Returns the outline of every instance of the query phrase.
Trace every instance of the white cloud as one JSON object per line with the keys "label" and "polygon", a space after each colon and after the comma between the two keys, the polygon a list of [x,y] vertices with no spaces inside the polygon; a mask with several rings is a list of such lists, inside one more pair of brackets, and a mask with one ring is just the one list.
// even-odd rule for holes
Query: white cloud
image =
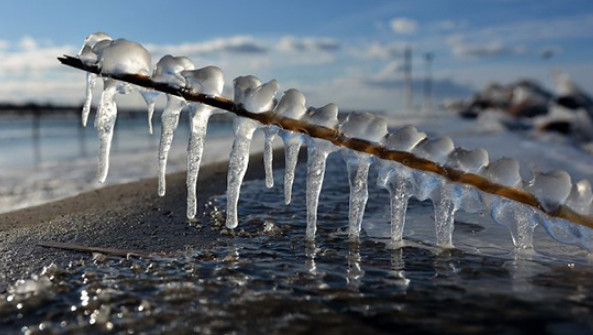
{"label": "white cloud", "polygon": [[476,58],[495,57],[512,54],[519,55],[528,53],[528,49],[523,46],[518,46],[510,47],[505,45],[499,41],[493,41],[486,43],[472,43],[467,41],[463,36],[457,35],[453,35],[448,38],[447,41],[454,55],[461,58]]}
{"label": "white cloud", "polygon": [[395,18],[390,21],[391,27],[395,33],[402,34],[412,34],[416,32],[418,28],[418,24],[415,20],[407,18]]}
{"label": "white cloud", "polygon": [[466,21],[442,20],[444,21],[437,21],[435,25],[437,29],[445,31],[458,30],[466,28],[468,26],[468,22]]}
{"label": "white cloud", "polygon": [[315,37],[310,37],[298,38],[291,36],[286,36],[281,38],[277,45],[278,50],[285,51],[310,51],[333,52],[339,50],[340,46],[339,42],[336,40],[331,38]]}
{"label": "white cloud", "polygon": [[25,36],[20,40],[18,44],[21,49],[26,50],[33,50],[37,49],[38,44],[37,43],[33,38],[29,36]]}
{"label": "white cloud", "polygon": [[146,48],[152,53],[156,53],[167,54],[195,56],[214,54],[219,54],[223,53],[228,54],[259,54],[267,52],[268,48],[252,37],[248,36],[234,36],[227,38],[220,38],[202,42],[190,42],[178,44],[167,44],[163,45],[155,44],[145,44]]}
{"label": "white cloud", "polygon": [[5,75],[17,75],[32,74],[36,72],[37,75],[41,75],[41,72],[57,68],[63,66],[55,59],[59,56],[66,54],[74,54],[76,49],[72,46],[64,45],[66,46],[35,47],[37,48],[26,48],[22,50],[9,52],[5,51],[0,51],[0,76]]}
{"label": "white cloud", "polygon": [[397,58],[403,56],[404,50],[409,47],[413,47],[407,43],[394,42],[396,43],[374,43],[369,45],[361,50],[358,48],[353,50],[352,53],[355,57],[365,59],[384,59],[382,60]]}
{"label": "white cloud", "polygon": [[5,40],[0,40],[0,49],[5,49],[9,47],[10,46],[10,42]]}

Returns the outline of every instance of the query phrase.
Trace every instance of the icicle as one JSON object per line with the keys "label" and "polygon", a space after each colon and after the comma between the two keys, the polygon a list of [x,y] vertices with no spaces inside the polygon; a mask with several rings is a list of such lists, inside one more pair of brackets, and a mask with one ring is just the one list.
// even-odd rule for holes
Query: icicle
{"label": "icicle", "polygon": [[[284,190],[285,204],[289,204],[291,201],[292,189],[295,171],[298,160],[298,153],[303,142],[303,138],[301,134],[290,131],[280,130],[280,135],[284,143],[285,149],[285,163]],[[299,120],[306,112],[306,100],[304,95],[299,91],[295,89],[288,89],[283,95],[274,110],[276,114],[290,119]]]}
{"label": "icicle", "polygon": [[234,123],[235,133],[235,138],[229,160],[229,165],[227,183],[227,219],[226,226],[229,228],[235,228],[238,224],[238,217],[237,208],[241,185],[248,165],[250,146],[254,132],[258,126],[257,122],[249,119],[237,118]]}
{"label": "icicle", "polygon": [[[307,215],[306,238],[310,241],[314,241],[316,231],[318,202],[322,187],[326,166],[326,161],[329,154],[337,150],[333,144],[327,141],[313,138],[308,138],[307,150],[308,154],[306,184],[306,207]],[[331,103],[319,108],[309,108],[304,117],[307,121],[317,125],[329,128],[335,128],[338,123],[337,114],[338,116],[338,108],[336,104]]]}
{"label": "icicle", "polygon": [[[191,219],[195,217],[197,209],[197,203],[196,188],[202,156],[208,121],[213,112],[214,108],[203,104],[198,104],[192,103],[190,106],[190,125],[191,133],[188,146],[187,175],[186,179],[187,195],[187,218]],[[201,69],[190,71],[182,71],[181,74],[185,77],[186,83],[186,87],[190,90],[212,95],[220,95],[223,89],[224,81],[222,70],[214,66],[209,66]]]}
{"label": "icicle", "polygon": [[91,72],[87,72],[86,77],[86,94],[85,101],[83,106],[82,115],[82,123],[83,127],[86,127],[89,114],[91,109],[92,97],[92,92],[94,87],[95,87],[97,75]]}
{"label": "icicle", "polygon": [[[227,217],[226,226],[231,229],[237,227],[238,223],[237,206],[242,182],[248,165],[250,144],[255,130],[260,125],[256,121],[245,118],[237,118],[234,123],[235,140],[230,154],[229,165],[227,180]],[[249,111],[255,113],[262,113],[272,108],[274,101],[274,96],[278,88],[278,83],[274,80],[262,85],[258,78],[251,76],[244,76],[234,79],[235,97],[235,102],[243,105]]]}
{"label": "icicle", "polygon": [[405,219],[408,203],[413,193],[413,186],[410,182],[413,178],[411,171],[407,168],[398,164],[393,164],[392,169],[384,182],[382,186],[388,190],[390,195],[391,219],[391,237],[392,247],[396,248],[402,244],[403,236],[403,232],[405,224]]}
{"label": "icicle", "polygon": [[285,148],[285,163],[284,186],[284,194],[285,204],[289,205],[291,201],[292,189],[296,167],[298,160],[298,155],[303,142],[303,138],[302,135],[288,131],[281,130],[280,132]]}
{"label": "icicle", "polygon": [[167,95],[167,104],[161,116],[161,136],[159,146],[159,151],[158,158],[159,156],[158,177],[158,196],[164,196],[166,192],[166,168],[169,150],[172,144],[174,133],[178,126],[181,110],[187,105],[183,98]]}
{"label": "icicle", "polygon": [[454,228],[454,219],[457,208],[443,179],[441,183],[432,199],[434,205],[436,234],[437,246],[444,248],[453,248],[452,236]]}
{"label": "icicle", "polygon": [[306,236],[307,240],[314,240],[316,232],[317,212],[318,204],[326,168],[326,161],[329,154],[336,150],[334,146],[329,142],[317,139],[311,139],[308,144],[307,151],[308,155],[307,166],[306,189],[306,199],[307,217]]}
{"label": "icicle", "polygon": [[265,177],[265,184],[267,188],[271,188],[274,186],[273,165],[273,141],[276,136],[278,129],[274,126],[268,126],[263,128],[265,138],[264,139],[264,150],[263,157],[264,161]]}
{"label": "icicle", "polygon": [[[427,172],[414,171],[416,182],[415,196],[422,201],[430,197],[433,202],[435,213],[435,222],[437,241],[438,247],[448,248],[452,247],[452,234],[454,227],[454,215],[457,210],[446,187],[446,183],[445,179],[433,173]],[[428,159],[441,164],[446,160],[448,155],[453,151],[454,147],[453,141],[448,137],[433,139],[425,139],[418,144],[413,151],[416,155],[422,158]]]}
{"label": "icicle", "polygon": [[[403,236],[403,232],[405,224],[405,217],[408,203],[413,191],[413,186],[411,182],[413,176],[410,170],[402,165],[391,161],[385,161],[381,160],[379,163],[379,173],[377,181],[378,185],[388,190],[390,194],[391,220],[391,237],[392,247],[395,248],[402,245]],[[422,132],[418,132],[416,128],[412,126],[406,126],[392,134],[388,134],[383,140],[383,145],[389,149],[409,152],[422,140],[427,136]]]}
{"label": "icicle", "polygon": [[515,248],[520,251],[529,251],[533,249],[533,233],[539,221],[537,213],[532,207],[503,198],[496,196],[490,196],[494,198],[489,201],[491,205],[491,215],[495,222],[508,228],[510,232]]}
{"label": "icicle", "polygon": [[152,135],[153,133],[153,125],[152,121],[154,113],[157,98],[160,94],[159,92],[152,90],[141,90],[140,93],[144,100],[147,105],[148,111],[147,121],[148,125],[149,134]]}
{"label": "icicle", "polygon": [[99,137],[99,156],[97,178],[98,182],[102,183],[105,182],[108,173],[109,165],[109,158],[113,133],[117,115],[117,107],[114,98],[117,91],[117,81],[110,79],[104,79],[104,87],[99,104],[96,119],[97,126]]}
{"label": "icicle", "polygon": [[207,124],[211,115],[210,111],[198,111],[195,106],[190,105],[190,124],[191,134],[188,147],[187,170],[187,178],[186,182],[187,190],[187,218],[191,219],[195,217],[197,209],[197,205],[196,186],[201,162],[203,153],[204,142],[207,130]]}
{"label": "icicle", "polygon": [[[346,150],[343,155],[347,165],[350,189],[349,220],[349,236],[350,240],[357,240],[359,236],[363,217],[368,197],[368,174],[373,157],[365,153]],[[386,121],[369,113],[350,113],[344,123],[340,125],[340,129],[345,136],[353,138],[358,138],[373,142],[379,142],[387,133]]]}
{"label": "icicle", "polygon": [[[178,126],[181,111],[187,104],[183,98],[177,96],[167,95],[167,102],[164,110],[161,116],[161,136],[159,146],[158,185],[158,196],[164,196],[166,192],[166,168],[168,155],[173,139],[174,133]],[[188,70],[194,70],[194,66],[190,59],[186,57],[174,57],[170,55],[164,55],[158,62],[155,67],[152,77],[155,82],[166,83],[173,86],[183,87],[187,82],[180,72]]]}

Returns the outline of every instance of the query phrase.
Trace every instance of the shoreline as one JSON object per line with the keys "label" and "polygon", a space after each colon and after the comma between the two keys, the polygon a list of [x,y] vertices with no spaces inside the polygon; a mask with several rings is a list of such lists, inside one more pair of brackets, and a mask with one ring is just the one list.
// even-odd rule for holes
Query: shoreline
{"label": "shoreline", "polygon": [[[0,214],[0,266],[3,270],[0,276],[0,293],[16,280],[28,277],[53,262],[60,266],[65,266],[71,261],[81,259],[84,253],[37,246],[41,242],[53,242],[68,243],[91,247],[99,247],[152,252],[169,252],[197,246],[204,247],[223,237],[218,232],[201,225],[204,207],[209,197],[226,193],[226,180],[228,161],[204,165],[200,170],[198,185],[198,215],[191,227],[186,216],[186,202],[185,171],[167,175],[167,194],[160,198],[157,193],[157,178],[150,178],[128,183],[111,185],[50,203]],[[262,153],[251,155],[248,169],[244,180],[263,179],[264,174]],[[274,150],[274,170],[284,165],[284,149]]]}

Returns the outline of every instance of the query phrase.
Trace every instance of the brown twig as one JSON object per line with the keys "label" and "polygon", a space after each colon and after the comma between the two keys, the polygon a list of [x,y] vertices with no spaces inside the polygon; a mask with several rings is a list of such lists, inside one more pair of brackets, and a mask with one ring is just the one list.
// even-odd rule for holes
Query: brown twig
{"label": "brown twig", "polygon": [[497,184],[490,181],[482,176],[442,166],[429,160],[418,157],[408,152],[390,150],[376,143],[354,138],[348,138],[335,129],[320,126],[303,121],[282,117],[270,111],[262,113],[252,113],[230,100],[219,96],[213,96],[191,91],[185,88],[174,87],[167,84],[154,82],[147,76],[102,73],[97,66],[90,66],[83,63],[77,57],[65,56],[57,59],[63,64],[82,70],[169,94],[182,97],[188,101],[198,102],[231,112],[242,117],[246,117],[267,125],[275,125],[283,129],[303,133],[315,138],[323,139],[331,142],[335,145],[348,148],[355,151],[364,152],[382,159],[395,161],[410,168],[438,174],[453,182],[471,185],[485,192],[503,197],[537,208],[550,216],[564,219],[593,229],[593,216],[577,213],[562,204],[552,211],[544,208],[534,195],[522,190]]}
{"label": "brown twig", "polygon": [[49,248],[55,248],[73,251],[76,251],[88,253],[99,253],[117,256],[127,257],[129,255],[140,257],[149,257],[155,254],[146,251],[130,250],[119,249],[98,247],[90,247],[72,244],[68,243],[52,242],[39,242],[38,246]]}

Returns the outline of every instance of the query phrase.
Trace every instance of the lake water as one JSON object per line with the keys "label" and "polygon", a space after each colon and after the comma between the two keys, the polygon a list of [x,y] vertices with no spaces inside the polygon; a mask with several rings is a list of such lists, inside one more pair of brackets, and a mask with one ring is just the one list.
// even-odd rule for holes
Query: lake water
{"label": "lake water", "polygon": [[304,166],[298,168],[292,205],[286,206],[282,202],[281,171],[276,172],[277,186],[266,190],[263,179],[245,183],[239,207],[240,224],[233,238],[224,227],[225,194],[212,198],[204,221],[196,229],[213,229],[221,234],[212,246],[184,250],[171,257],[123,258],[98,255],[85,257],[63,269],[52,265],[32,279],[15,283],[0,299],[0,329],[5,333],[37,334],[112,333],[122,334],[263,333],[269,334],[330,333],[423,333],[446,334],[499,333],[586,334],[593,332],[591,316],[593,312],[593,266],[584,258],[576,256],[574,260],[563,258],[575,251],[550,240],[542,230],[536,234],[536,248],[545,254],[525,258],[514,255],[508,233],[483,215],[461,215],[456,222],[454,241],[458,248],[444,251],[434,247],[434,227],[431,203],[412,201],[409,206],[404,248],[391,250],[382,235],[388,227],[388,201],[385,192],[371,185],[371,197],[360,243],[349,243],[346,235],[348,190],[344,164],[337,154],[330,160],[319,212],[319,230],[314,244],[305,243]]}

